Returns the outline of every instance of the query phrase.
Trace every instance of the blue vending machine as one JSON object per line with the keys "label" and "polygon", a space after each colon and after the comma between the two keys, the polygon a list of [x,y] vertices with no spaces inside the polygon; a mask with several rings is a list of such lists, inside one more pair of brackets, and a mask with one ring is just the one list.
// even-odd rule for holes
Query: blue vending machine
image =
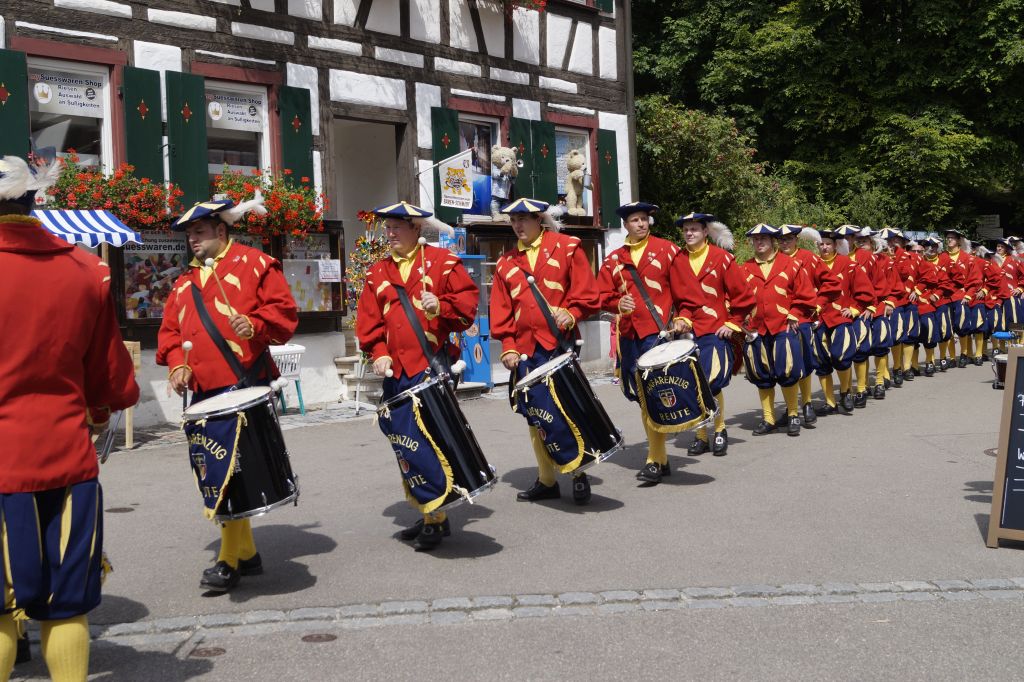
{"label": "blue vending machine", "polygon": [[489,343],[489,326],[487,290],[484,285],[483,276],[483,264],[486,256],[480,255],[459,254],[463,264],[481,292],[477,317],[471,327],[458,335],[458,342],[461,349],[461,356],[467,367],[463,375],[463,381],[485,384],[489,388],[493,387],[491,372],[491,363]]}

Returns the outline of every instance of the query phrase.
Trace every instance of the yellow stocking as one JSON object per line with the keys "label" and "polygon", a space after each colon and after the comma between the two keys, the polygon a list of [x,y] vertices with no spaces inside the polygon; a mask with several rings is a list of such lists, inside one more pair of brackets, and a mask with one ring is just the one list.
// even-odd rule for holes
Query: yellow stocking
{"label": "yellow stocking", "polygon": [[643,422],[648,441],[649,452],[647,458],[648,463],[656,463],[660,465],[667,464],[666,439],[666,434],[659,432],[652,427],[645,415],[642,414],[643,418]]}
{"label": "yellow stocking", "polygon": [[720,433],[725,430],[726,426],[725,421],[725,411],[724,396],[721,391],[714,396],[718,406],[718,411],[714,420],[714,433]]}
{"label": "yellow stocking", "polygon": [[868,365],[867,361],[855,363],[856,377],[856,387],[857,393],[864,393],[867,389],[867,383]]}
{"label": "yellow stocking", "polygon": [[42,621],[41,626],[41,646],[44,659],[54,682],[85,682],[88,672],[90,638],[87,617],[82,615],[73,618],[51,621]]}
{"label": "yellow stocking", "polygon": [[223,561],[233,568],[238,568],[239,550],[239,529],[242,521],[226,521],[221,527],[221,543],[218,558],[218,562]]}
{"label": "yellow stocking", "polygon": [[798,381],[800,404],[807,404],[812,402],[812,377],[809,375]]}
{"label": "yellow stocking", "polygon": [[935,348],[929,348],[925,347],[925,359],[926,363],[930,363],[934,364]]}
{"label": "yellow stocking", "polygon": [[837,370],[840,384],[840,392],[845,393],[850,391],[852,382],[852,368],[848,368],[844,370]]}
{"label": "yellow stocking", "polygon": [[831,374],[818,377],[824,394],[826,404],[831,407],[835,407],[837,405],[834,393],[834,382]]}
{"label": "yellow stocking", "polygon": [[892,351],[893,358],[892,367],[894,369],[902,370],[905,367],[904,362],[904,357],[903,353],[905,346],[904,344],[894,344]]}
{"label": "yellow stocking", "polygon": [[787,408],[787,415],[790,417],[799,416],[799,389],[798,385],[792,385],[781,389]]}
{"label": "yellow stocking", "polygon": [[6,681],[9,677],[13,669],[17,654],[18,628],[12,613],[0,614],[0,680]]}
{"label": "yellow stocking", "polygon": [[984,336],[984,333],[977,333],[973,335],[974,349],[973,358],[980,358],[984,354],[986,343]]}
{"label": "yellow stocking", "polygon": [[764,421],[770,424],[775,424],[774,405],[774,399],[775,393],[774,388],[758,388],[759,397],[761,403]]}
{"label": "yellow stocking", "polygon": [[443,523],[447,518],[446,512],[442,511],[436,511],[429,513],[424,513],[423,516],[425,524],[436,524]]}
{"label": "yellow stocking", "polygon": [[876,372],[875,386],[884,385],[884,380],[889,377],[888,364],[888,356],[882,356],[877,358],[875,362]]}
{"label": "yellow stocking", "polygon": [[538,466],[538,478],[541,484],[550,487],[557,481],[555,468],[540,436],[534,427],[530,427],[530,432],[531,440]]}
{"label": "yellow stocking", "polygon": [[238,535],[238,557],[243,560],[248,560],[254,557],[257,552],[255,544],[250,519],[244,519],[240,521],[240,525],[237,531]]}
{"label": "yellow stocking", "polygon": [[961,353],[969,357],[974,357],[974,343],[973,336],[968,335],[960,338],[961,344]]}
{"label": "yellow stocking", "polygon": [[911,367],[914,369],[918,369],[920,365],[920,345],[913,345],[911,353]]}

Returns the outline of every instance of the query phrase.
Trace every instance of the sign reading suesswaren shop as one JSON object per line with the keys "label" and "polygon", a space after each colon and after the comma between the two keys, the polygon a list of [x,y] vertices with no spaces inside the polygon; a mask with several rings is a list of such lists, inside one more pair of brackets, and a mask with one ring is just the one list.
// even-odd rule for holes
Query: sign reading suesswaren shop
{"label": "sign reading suesswaren shop", "polygon": [[45,113],[104,118],[104,93],[105,83],[101,78],[82,73],[64,72],[47,69],[29,68],[30,110]]}

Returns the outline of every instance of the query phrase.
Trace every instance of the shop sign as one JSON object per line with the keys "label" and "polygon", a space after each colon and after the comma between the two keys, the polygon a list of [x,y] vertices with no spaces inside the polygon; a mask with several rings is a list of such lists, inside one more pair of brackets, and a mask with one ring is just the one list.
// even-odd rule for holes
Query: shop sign
{"label": "shop sign", "polygon": [[103,118],[105,113],[104,98],[104,80],[100,77],[86,74],[30,68],[29,75],[29,83],[31,90],[31,111],[97,118]]}
{"label": "shop sign", "polygon": [[206,117],[208,127],[260,133],[264,131],[263,112],[266,106],[266,93],[243,93],[214,90],[206,90]]}

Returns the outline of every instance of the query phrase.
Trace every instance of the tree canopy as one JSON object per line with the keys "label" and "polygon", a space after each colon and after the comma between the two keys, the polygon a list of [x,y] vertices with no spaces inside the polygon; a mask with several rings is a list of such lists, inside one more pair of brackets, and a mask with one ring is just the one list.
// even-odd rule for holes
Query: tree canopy
{"label": "tree canopy", "polygon": [[[810,223],[803,216],[840,218],[880,225],[885,222],[913,229],[937,229],[951,225],[973,226],[978,214],[1001,213],[1004,227],[1024,224],[1024,105],[1024,0],[633,0],[635,66],[641,187],[647,197],[725,213],[735,220],[759,219],[751,212],[776,213],[784,221]],[[682,129],[688,141],[704,149],[688,160],[701,168],[662,167],[668,133],[678,138]],[[666,177],[675,180],[676,197],[666,194]],[[729,172],[718,176],[724,159]],[[728,210],[714,208],[721,199]]]}

